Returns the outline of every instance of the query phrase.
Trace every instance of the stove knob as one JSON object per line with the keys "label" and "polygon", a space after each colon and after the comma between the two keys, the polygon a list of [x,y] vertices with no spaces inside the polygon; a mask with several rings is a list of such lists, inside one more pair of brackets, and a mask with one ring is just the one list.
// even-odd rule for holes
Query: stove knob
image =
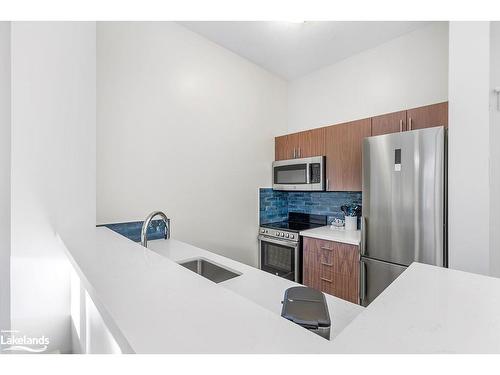
{"label": "stove knob", "polygon": [[282,231],[281,236],[282,237],[284,237],[284,233]]}
{"label": "stove knob", "polygon": [[287,232],[286,234],[286,238],[289,238],[289,234]]}
{"label": "stove knob", "polygon": [[276,236],[279,236],[281,234],[278,232],[276,232]]}
{"label": "stove knob", "polygon": [[294,234],[291,234],[290,237],[292,239],[294,239]]}
{"label": "stove knob", "polygon": [[265,230],[263,229],[261,229],[261,233],[265,233]]}

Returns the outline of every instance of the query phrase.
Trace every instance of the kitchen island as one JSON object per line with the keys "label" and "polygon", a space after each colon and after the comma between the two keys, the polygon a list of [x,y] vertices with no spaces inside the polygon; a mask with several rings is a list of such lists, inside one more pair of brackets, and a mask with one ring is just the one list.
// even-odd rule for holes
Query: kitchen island
{"label": "kitchen island", "polygon": [[[284,289],[297,284],[235,261],[172,239],[151,241],[147,249],[105,228],[96,228],[94,232],[81,239],[63,239],[70,259],[85,289],[93,301],[121,351],[127,353],[471,353],[482,352],[500,353],[500,279],[414,263],[371,304],[366,309],[331,296],[326,297],[333,323],[332,340],[329,341],[279,316]],[[242,274],[237,277],[217,284],[181,266],[176,262],[196,258],[202,257]]]}
{"label": "kitchen island", "polygon": [[[69,257],[86,291],[92,299],[104,322],[122,352],[129,353],[328,353],[331,342],[281,317],[281,303],[285,289],[298,284],[173,239],[149,241],[147,249],[104,227],[99,227],[82,239],[63,239]],[[196,257],[203,257],[240,273],[238,277],[217,284],[179,265],[176,261],[192,259]],[[333,324],[332,337],[340,333],[364,308],[328,295],[327,299]]]}
{"label": "kitchen island", "polygon": [[413,263],[353,321],[333,342],[332,350],[337,353],[500,353],[500,279],[418,263]]}

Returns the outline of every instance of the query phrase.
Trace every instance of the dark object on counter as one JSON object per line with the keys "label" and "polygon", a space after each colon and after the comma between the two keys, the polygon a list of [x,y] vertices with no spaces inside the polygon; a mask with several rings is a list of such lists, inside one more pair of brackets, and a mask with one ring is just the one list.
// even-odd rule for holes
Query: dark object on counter
{"label": "dark object on counter", "polygon": [[330,339],[330,334],[331,322],[327,304],[323,293],[314,289],[307,287],[291,287],[285,291],[282,309],[281,316],[319,335],[328,340]]}
{"label": "dark object on counter", "polygon": [[357,204],[349,204],[345,205],[342,205],[341,207],[341,211],[347,216],[353,217],[360,216],[361,212],[361,206]]}

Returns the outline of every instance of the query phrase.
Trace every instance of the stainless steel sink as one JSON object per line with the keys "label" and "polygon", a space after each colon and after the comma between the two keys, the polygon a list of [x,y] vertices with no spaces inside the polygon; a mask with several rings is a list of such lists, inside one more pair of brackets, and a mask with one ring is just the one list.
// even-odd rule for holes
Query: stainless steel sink
{"label": "stainless steel sink", "polygon": [[179,262],[180,265],[210,280],[216,283],[219,283],[241,275],[241,274],[218,265],[206,259],[202,258],[197,258],[190,260]]}

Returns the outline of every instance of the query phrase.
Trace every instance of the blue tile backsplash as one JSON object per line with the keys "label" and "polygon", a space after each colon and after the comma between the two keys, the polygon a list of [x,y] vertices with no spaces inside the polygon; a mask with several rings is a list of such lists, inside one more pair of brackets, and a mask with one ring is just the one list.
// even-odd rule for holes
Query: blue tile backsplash
{"label": "blue tile backsplash", "polygon": [[288,219],[288,193],[281,191],[275,191],[270,188],[261,188],[259,192],[260,215],[260,223],[263,224],[274,222],[284,221]]}
{"label": "blue tile backsplash", "polygon": [[327,215],[329,224],[334,218],[344,219],[344,215],[340,209],[342,205],[350,203],[362,204],[362,196],[361,192],[294,192],[274,191],[270,188],[261,188],[259,193],[260,211],[260,223],[263,224],[286,220],[288,217],[288,212],[293,212],[323,215]]}
{"label": "blue tile backsplash", "polygon": [[[99,226],[104,226],[128,238],[133,241],[137,242],[141,242],[141,232],[143,221],[132,222],[118,223],[98,225]],[[148,228],[147,232],[148,236],[148,240],[160,239],[164,238],[165,228],[165,223],[161,220],[152,220]]]}

